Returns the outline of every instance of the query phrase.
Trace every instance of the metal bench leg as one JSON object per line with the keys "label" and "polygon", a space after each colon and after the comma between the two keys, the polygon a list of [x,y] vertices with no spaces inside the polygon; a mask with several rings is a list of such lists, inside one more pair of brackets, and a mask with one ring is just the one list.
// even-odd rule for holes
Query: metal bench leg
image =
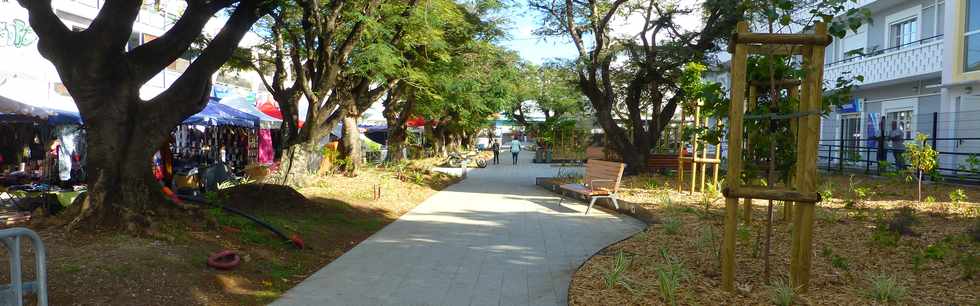
{"label": "metal bench leg", "polygon": [[595,203],[598,198],[599,197],[592,197],[589,205],[585,213],[587,215]]}
{"label": "metal bench leg", "polygon": [[616,209],[619,210],[618,201],[618,199],[616,195],[614,194],[610,197]]}

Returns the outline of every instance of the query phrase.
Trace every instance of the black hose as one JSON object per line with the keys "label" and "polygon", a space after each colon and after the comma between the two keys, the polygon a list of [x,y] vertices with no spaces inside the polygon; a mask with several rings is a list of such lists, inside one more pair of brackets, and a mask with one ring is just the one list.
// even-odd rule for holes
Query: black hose
{"label": "black hose", "polygon": [[292,239],[281,231],[270,224],[256,217],[234,208],[224,205],[217,205],[210,203],[202,197],[185,195],[177,195],[181,200],[203,204],[221,208],[226,211],[239,215],[254,222],[269,230],[284,240],[288,241],[292,241]]}

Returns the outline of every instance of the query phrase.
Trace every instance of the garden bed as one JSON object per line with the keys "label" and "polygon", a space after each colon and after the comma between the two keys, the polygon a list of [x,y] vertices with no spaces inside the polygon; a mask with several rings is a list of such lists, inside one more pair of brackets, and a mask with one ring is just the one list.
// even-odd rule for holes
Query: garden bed
{"label": "garden bed", "polygon": [[[628,239],[608,247],[586,262],[575,274],[569,293],[569,302],[574,305],[644,305],[669,304],[667,285],[676,285],[673,295],[677,304],[724,305],[773,304],[781,298],[793,304],[814,305],[859,305],[892,303],[914,305],[977,305],[980,301],[980,241],[979,207],[980,189],[936,184],[924,187],[926,194],[934,198],[931,203],[912,202],[914,186],[893,179],[837,176],[827,177],[821,191],[832,199],[817,205],[814,231],[812,268],[809,293],[792,295],[787,285],[789,261],[789,223],[782,220],[781,205],[775,205],[771,245],[771,275],[769,284],[763,279],[766,201],[754,201],[752,226],[740,225],[737,232],[736,263],[736,291],[731,293],[720,290],[719,248],[722,230],[722,198],[675,192],[674,178],[656,177],[626,177],[622,190],[623,198],[661,217],[659,223]],[[911,225],[898,227],[910,230],[909,235],[895,234],[888,224],[900,224],[899,220],[915,220]],[[911,218],[899,218],[900,207],[911,207]]]}

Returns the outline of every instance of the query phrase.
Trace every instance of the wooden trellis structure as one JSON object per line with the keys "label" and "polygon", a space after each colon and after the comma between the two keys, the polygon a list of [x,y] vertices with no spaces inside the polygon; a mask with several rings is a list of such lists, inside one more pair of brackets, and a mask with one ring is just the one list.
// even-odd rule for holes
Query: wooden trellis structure
{"label": "wooden trellis structure", "polygon": [[[720,162],[720,146],[716,146],[713,158],[708,157],[707,143],[699,139],[697,134],[692,135],[691,141],[692,147],[691,156],[684,156],[686,142],[683,136],[683,130],[687,122],[683,107],[681,110],[681,119],[678,126],[678,158],[677,187],[679,192],[683,190],[683,186],[685,179],[685,163],[690,164],[690,180],[689,191],[691,195],[696,191],[704,192],[708,165],[712,165],[712,180],[714,185],[717,186],[718,182]],[[700,112],[700,102],[694,104],[693,109],[694,110],[693,123],[694,128],[699,128],[707,125],[707,122],[702,122]],[[698,155],[698,148],[701,147],[700,158]],[[721,123],[716,120],[716,125]]]}
{"label": "wooden trellis structure", "polygon": [[[794,202],[790,273],[791,286],[805,292],[808,288],[812,255],[814,205],[821,200],[816,190],[816,170],[817,147],[819,140],[823,66],[825,48],[832,40],[828,34],[826,24],[819,22],[815,24],[814,34],[777,34],[749,32],[747,23],[743,21],[737,25],[737,31],[730,44],[733,56],[731,63],[731,104],[729,117],[728,168],[726,186],[723,191],[726,199],[723,241],[721,252],[722,288],[728,291],[734,291],[735,275],[735,239],[739,198],[747,198]],[[743,154],[743,123],[747,88],[746,79],[747,59],[749,54],[784,55],[801,55],[803,59],[803,68],[807,70],[801,88],[799,112],[781,118],[797,117],[797,148],[795,176],[789,188],[766,187],[743,185],[741,181]]]}
{"label": "wooden trellis structure", "polygon": [[[789,96],[799,99],[799,88],[803,81],[792,79],[786,80],[776,80],[773,84],[767,81],[750,81],[748,89],[748,94],[747,111],[751,112],[758,106],[758,92],[774,87],[780,90],[787,90]],[[745,198],[743,201],[743,220],[744,224],[750,224],[752,220],[752,214],[753,198]],[[783,216],[784,220],[789,220],[791,213],[791,204],[784,204]],[[797,120],[796,116],[789,118],[793,135],[797,135],[797,128],[796,130]],[[751,143],[748,138],[745,140],[746,148],[751,148]]]}

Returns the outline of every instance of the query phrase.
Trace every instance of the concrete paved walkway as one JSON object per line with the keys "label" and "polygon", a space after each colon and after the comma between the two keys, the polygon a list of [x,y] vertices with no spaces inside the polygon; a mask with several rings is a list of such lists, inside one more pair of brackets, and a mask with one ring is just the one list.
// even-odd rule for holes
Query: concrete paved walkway
{"label": "concrete paved walkway", "polygon": [[511,166],[509,153],[505,163],[471,171],[466,180],[438,193],[287,292],[272,305],[565,305],[571,276],[581,263],[603,247],[632,235],[644,227],[643,223],[634,219],[594,209],[588,216],[584,215],[586,204],[568,200],[559,208],[556,196],[534,185],[536,176],[553,176],[558,168],[530,163],[530,152],[522,152],[521,165]]}

